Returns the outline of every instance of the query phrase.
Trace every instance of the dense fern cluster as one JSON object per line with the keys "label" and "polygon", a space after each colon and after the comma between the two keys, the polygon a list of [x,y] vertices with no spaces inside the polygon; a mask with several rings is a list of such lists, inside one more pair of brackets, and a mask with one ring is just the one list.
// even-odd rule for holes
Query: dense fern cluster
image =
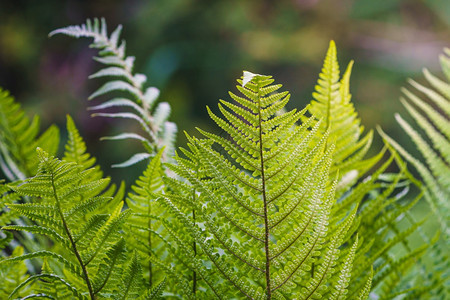
{"label": "dense fern cluster", "polygon": [[[158,93],[155,88],[144,89],[145,75],[132,74],[133,58],[125,56],[125,42],[118,43],[121,26],[108,36],[105,23],[96,21],[53,31],[71,36],[95,38],[92,46],[101,50],[98,61],[107,66],[92,76],[112,78],[90,97],[125,90],[124,98],[115,98],[93,108],[127,107],[130,111],[96,114],[108,117],[130,118],[138,121],[145,134],[123,133],[112,139],[138,139],[147,151],[118,166],[128,166],[143,160],[148,160],[148,166],[126,195],[126,186],[111,184],[87,149],[71,117],[67,117],[68,139],[62,159],[56,158],[59,141],[58,129],[53,126],[39,136],[38,116],[30,121],[8,93],[0,90],[0,165],[5,178],[0,184],[0,250],[1,298],[76,299],[152,299],[161,297],[189,299],[367,299],[370,294],[379,299],[446,299],[447,258],[444,245],[447,241],[446,202],[445,193],[448,189],[448,84],[426,72],[428,80],[441,94],[414,83],[438,105],[446,117],[406,90],[407,97],[425,112],[425,118],[404,100],[406,107],[431,139],[433,147],[399,117],[399,122],[417,143],[431,169],[411,156],[384,133],[385,147],[373,157],[366,157],[374,134],[370,131],[364,135],[360,120],[350,100],[349,84],[352,61],[341,78],[334,42],[331,42],[311,103],[305,109],[285,111],[291,95],[271,77],[245,71],[228,100],[220,100],[218,109],[207,108],[209,115],[227,137],[198,129],[198,136],[187,135],[188,143],[172,156],[174,124],[167,121],[169,106],[165,102],[152,109]],[[432,237],[423,234],[425,220],[416,220],[409,211],[424,197],[440,215],[443,232]],[[409,173],[407,161],[416,167],[424,178],[426,186]],[[444,261],[433,265],[430,254]],[[448,57],[443,57],[444,70],[448,73]]]}

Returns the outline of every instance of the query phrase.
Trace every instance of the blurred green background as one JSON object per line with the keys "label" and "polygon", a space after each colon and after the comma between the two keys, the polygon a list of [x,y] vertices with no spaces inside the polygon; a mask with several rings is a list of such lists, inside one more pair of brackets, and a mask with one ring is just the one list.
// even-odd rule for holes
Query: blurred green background
{"label": "blurred green background", "polygon": [[[30,114],[42,114],[43,127],[55,122],[64,128],[66,113],[72,115],[88,144],[89,151],[99,158],[107,174],[124,178],[130,183],[137,175],[129,170],[112,171],[108,165],[123,161],[140,148],[139,144],[98,141],[99,137],[112,134],[117,128],[110,120],[91,118],[86,109],[88,96],[102,83],[97,80],[88,81],[86,77],[98,70],[99,65],[90,59],[97,53],[87,47],[90,41],[59,36],[49,39],[48,32],[69,25],[84,23],[87,18],[105,17],[111,32],[119,23],[124,25],[123,37],[127,42],[127,54],[136,56],[135,71],[148,75],[148,84],[161,90],[160,100],[169,102],[172,107],[172,120],[178,124],[180,131],[178,141],[180,146],[186,142],[181,131],[194,132],[195,126],[213,130],[213,125],[206,115],[205,105],[215,108],[219,99],[228,97],[227,90],[234,90],[235,80],[246,70],[262,74],[270,74],[292,94],[290,107],[302,108],[309,102],[330,38],[336,41],[342,71],[351,59],[355,60],[351,82],[353,100],[366,128],[373,130],[378,123],[392,136],[407,145],[411,145],[394,120],[394,112],[405,113],[399,102],[400,87],[406,85],[406,78],[411,77],[422,83],[421,68],[426,67],[440,76],[438,56],[445,46],[450,46],[450,1],[444,0],[344,0],[340,1],[300,0],[263,1],[259,0],[199,1],[189,0],[123,1],[0,0],[0,86],[9,90]],[[119,122],[120,131],[135,124],[128,122]],[[376,137],[374,152],[381,148],[381,139]]]}

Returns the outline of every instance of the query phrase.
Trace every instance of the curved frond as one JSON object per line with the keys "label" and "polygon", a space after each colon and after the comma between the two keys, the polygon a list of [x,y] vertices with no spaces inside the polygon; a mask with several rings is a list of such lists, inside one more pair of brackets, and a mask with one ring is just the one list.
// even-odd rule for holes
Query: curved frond
{"label": "curved frond", "polygon": [[59,144],[59,129],[54,125],[50,127],[43,133],[39,135],[40,120],[39,115],[30,120],[21,107],[8,92],[0,88],[0,166],[5,176],[11,181],[20,179],[24,179],[29,176],[33,176],[36,172],[38,164],[38,160],[34,154],[36,147],[40,147],[48,152],[52,155],[56,154]]}
{"label": "curved frond", "polygon": [[[119,113],[97,113],[93,115],[111,118],[119,117],[137,120],[146,134],[138,137],[143,143],[149,155],[145,157],[141,155],[139,159],[133,158],[123,163],[113,165],[117,167],[128,167],[156,154],[161,149],[166,148],[163,158],[166,161],[170,159],[174,151],[174,144],[177,131],[175,123],[167,122],[170,114],[170,105],[164,101],[154,107],[160,91],[154,87],[143,87],[148,78],[143,74],[133,74],[134,57],[125,55],[126,42],[120,40],[122,26],[120,25],[108,36],[106,23],[104,19],[92,21],[88,19],[86,23],[78,26],[71,26],[51,31],[50,36],[62,34],[78,38],[84,37],[93,39],[92,48],[100,49],[99,56],[94,58],[105,67],[88,78],[109,78],[106,82],[90,96],[89,100],[105,95],[110,95],[115,92],[120,92],[126,97],[122,98],[115,98],[104,103],[90,108],[92,110],[101,110],[113,107],[125,108],[129,110]],[[129,136],[121,136],[121,138],[136,138]]]}
{"label": "curved frond", "polygon": [[[412,80],[408,81],[415,90],[414,93],[407,89],[402,89],[404,96],[401,101],[412,118],[414,123],[408,121],[397,113],[396,120],[413,142],[420,153],[420,157],[415,157],[396,141],[379,129],[380,134],[417,170],[424,183],[424,195],[435,215],[441,228],[442,236],[441,241],[432,250],[433,256],[440,257],[438,248],[448,249],[449,225],[449,217],[450,179],[450,95],[449,51],[441,56],[441,65],[446,79],[442,80],[432,74],[424,68],[424,75],[431,87],[427,87]],[[448,258],[434,260],[429,263],[435,266],[428,280],[432,284],[427,286],[434,286],[431,293],[444,297],[450,295],[449,286],[449,272],[444,272],[441,276],[444,283],[436,285],[437,279],[436,270],[449,268]],[[420,293],[410,291],[410,295],[416,295]]]}

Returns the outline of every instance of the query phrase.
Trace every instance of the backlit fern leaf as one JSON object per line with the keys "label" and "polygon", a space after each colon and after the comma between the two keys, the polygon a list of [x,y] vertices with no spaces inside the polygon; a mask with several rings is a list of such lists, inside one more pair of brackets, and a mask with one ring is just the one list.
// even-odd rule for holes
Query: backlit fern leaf
{"label": "backlit fern leaf", "polygon": [[[63,159],[64,161],[76,163],[83,170],[90,169],[90,176],[84,180],[87,181],[100,179],[103,177],[103,173],[99,166],[95,164],[96,158],[91,156],[86,150],[87,150],[86,144],[80,135],[78,130],[72,118],[67,114],[67,126],[68,140],[65,146],[65,150]],[[123,181],[118,189],[115,184],[111,184],[108,189],[103,192],[102,197],[110,198],[107,202],[102,205],[102,209],[105,210],[115,207],[123,200],[125,192],[125,186]],[[81,184],[84,182],[80,181],[76,183]],[[89,217],[87,214],[85,220]],[[101,213],[101,211],[97,211],[97,213]]]}
{"label": "backlit fern leaf", "polygon": [[[429,280],[434,289],[422,288],[424,294],[431,293],[444,299],[450,295],[448,252],[449,224],[449,207],[448,200],[450,196],[450,95],[450,50],[444,49],[445,54],[441,55],[441,66],[446,79],[442,80],[432,74],[424,68],[424,75],[431,87],[427,87],[412,80],[408,81],[417,91],[426,96],[427,100],[422,99],[414,93],[406,89],[402,89],[404,96],[400,100],[416,123],[415,127],[398,114],[395,116],[397,121],[414,143],[422,156],[415,157],[396,141],[390,137],[379,128],[380,133],[417,171],[424,181],[425,198],[436,216],[443,235],[439,243],[433,246],[431,253],[434,261],[434,269],[430,270]],[[418,296],[418,291],[412,291],[411,295]]]}
{"label": "backlit fern leaf", "polygon": [[[334,232],[328,234],[331,210],[334,204],[336,183],[329,185],[328,181],[334,147],[319,131],[322,122],[311,123],[312,118],[304,118],[303,125],[296,125],[307,109],[278,114],[290,98],[287,92],[277,92],[281,85],[272,85],[272,77],[245,72],[237,87],[242,96],[229,93],[235,104],[221,101],[219,108],[225,119],[221,118],[208,109],[211,118],[230,135],[231,140],[200,130],[206,139],[189,138],[189,150],[182,150],[186,158],[176,157],[178,165],[170,166],[172,170],[191,184],[196,196],[195,202],[185,203],[181,200],[175,204],[183,208],[177,219],[184,218],[198,247],[197,256],[211,262],[213,272],[210,278],[220,278],[219,288],[229,297],[268,298],[281,298],[298,293],[299,299],[317,298],[329,291],[334,268],[340,261],[350,263],[347,256],[339,256],[339,249],[353,220],[354,210]],[[162,196],[167,200],[185,196],[188,192]],[[333,284],[340,278],[348,281],[348,270],[344,275],[333,277]],[[184,209],[190,206],[195,208],[195,224],[189,211]],[[223,147],[227,155],[220,154],[215,146]],[[310,276],[311,267],[315,263],[316,273]],[[341,282],[342,289],[346,289],[347,283]],[[201,177],[196,170],[201,170]]]}
{"label": "backlit fern leaf", "polygon": [[[93,276],[105,262],[105,255],[113,246],[120,237],[119,232],[128,215],[128,211],[121,212],[122,203],[118,204],[116,208],[98,222],[96,226],[87,229],[92,237],[87,241],[88,234],[82,224],[87,217],[88,224],[99,217],[95,212],[108,199],[100,195],[108,183],[108,179],[95,179],[87,180],[92,173],[92,169],[85,169],[83,165],[59,160],[50,156],[38,147],[37,151],[40,162],[38,172],[35,176],[18,184],[11,185],[12,189],[19,194],[28,196],[35,200],[31,203],[25,204],[9,204],[10,209],[34,220],[38,224],[31,227],[21,228],[17,226],[4,226],[3,230],[28,230],[34,233],[45,235],[52,239],[60,248],[54,248],[60,253],[49,251],[40,251],[24,255],[17,259],[22,260],[37,257],[46,257],[54,260],[63,266],[64,272],[60,274],[56,269],[54,274],[40,274],[31,276],[28,281],[41,280],[55,280],[64,285],[74,294],[82,298],[87,297],[94,299],[96,295],[100,295],[107,291],[100,289],[94,290],[99,284],[96,279],[104,282],[105,276]],[[109,260],[110,268],[114,267],[115,260]],[[0,263],[7,263],[13,259],[8,259]],[[18,289],[26,285],[25,281]],[[103,272],[108,272],[103,268]]]}
{"label": "backlit fern leaf", "polygon": [[[39,116],[35,116],[31,119],[27,116],[20,106],[8,92],[0,89],[0,167],[5,178],[9,181],[22,180],[36,173],[38,165],[38,160],[35,154],[36,147],[41,147],[53,155],[58,150],[59,142],[59,129],[54,125],[50,126],[45,132],[39,135],[40,128],[40,120]],[[10,192],[6,185],[0,187],[0,227],[7,224],[30,225],[32,224],[17,214],[8,209],[7,204],[19,202],[28,202],[30,198],[21,196]],[[40,244],[46,244],[45,240],[26,233],[20,233],[15,235],[15,239],[28,251],[35,249]],[[15,248],[14,243],[10,247]]]}
{"label": "backlit fern leaf", "polygon": [[335,43],[331,40],[325,59],[324,64],[317,83],[309,109],[310,113],[318,120],[322,120],[320,127],[320,132],[329,134],[329,141],[335,143],[336,150],[333,155],[333,164],[331,168],[331,176],[334,176],[339,169],[341,183],[338,187],[338,191],[345,191],[345,187],[350,186],[377,162],[375,158],[364,160],[363,159],[371,144],[373,135],[371,130],[362,138],[362,133],[364,129],[351,101],[351,95],[349,89],[349,82],[353,61],[350,62],[342,78],[340,78],[340,74]]}
{"label": "backlit fern leaf", "polygon": [[399,152],[409,162],[413,165],[420,174],[424,181],[427,187],[426,198],[429,202],[433,210],[439,217],[442,229],[448,235],[449,209],[448,200],[450,196],[450,156],[450,124],[449,120],[450,116],[450,77],[448,77],[449,62],[450,58],[443,54],[441,58],[443,71],[447,76],[447,80],[443,81],[433,75],[425,69],[424,71],[425,77],[433,88],[428,88],[414,81],[410,81],[411,85],[424,94],[425,94],[432,104],[421,99],[413,93],[406,89],[402,90],[406,98],[400,100],[416,122],[422,133],[417,130],[399,115],[395,115],[397,120],[401,126],[414,142],[425,160],[424,162],[421,158],[415,158],[394,140],[382,132],[383,137],[387,139]]}
{"label": "backlit fern leaf", "polygon": [[15,193],[11,193],[10,189],[4,184],[0,183],[0,206],[2,209],[0,212],[0,226],[3,226],[11,223],[11,222],[19,217],[20,216],[10,211],[7,207],[8,204],[14,203],[20,200],[20,196]]}
{"label": "backlit fern leaf", "polygon": [[35,174],[38,164],[35,154],[36,147],[40,147],[47,151],[53,156],[58,149],[59,143],[59,130],[55,125],[51,126],[43,133],[39,136],[40,117],[35,115],[31,121],[19,105],[7,91],[0,89],[0,166],[4,175],[11,181],[22,179]]}
{"label": "backlit fern leaf", "polygon": [[[361,244],[376,244],[372,249],[361,247],[356,250],[354,257],[357,268],[353,269],[351,279],[353,283],[347,296],[352,299],[358,296],[356,291],[363,288],[367,280],[371,265],[379,258],[380,253],[373,249],[382,249],[386,255],[391,255],[392,248],[403,245],[408,237],[418,226],[415,221],[410,222],[408,234],[402,235],[395,226],[396,218],[407,212],[420,198],[400,207],[399,203],[408,195],[408,179],[413,178],[405,171],[405,165],[393,151],[388,159],[382,163],[385,150],[368,159],[363,159],[372,142],[372,131],[362,137],[363,128],[350,100],[349,84],[350,74],[353,62],[350,63],[341,80],[334,41],[331,41],[324,63],[309,110],[313,114],[315,122],[321,121],[319,133],[327,133],[330,141],[336,143],[336,150],[333,154],[333,161],[329,177],[340,176],[336,194],[337,202],[332,209],[329,233],[338,231],[337,225],[347,215],[348,209],[358,208],[354,223],[349,229],[344,240],[346,244],[341,249],[343,255],[347,255],[351,250],[350,245],[355,244],[355,233],[359,235]],[[392,180],[384,180],[391,175],[385,174],[386,170],[393,167],[400,168],[400,172],[392,177]],[[380,165],[370,176],[364,174],[376,164]],[[389,243],[385,240],[387,235],[393,235],[397,237]],[[346,265],[339,263],[337,269],[347,269]],[[332,293],[326,292],[325,297],[334,297]],[[379,282],[374,282],[373,288],[376,289]],[[386,265],[391,266],[391,262],[387,260]],[[333,276],[339,276],[336,271]]]}
{"label": "backlit fern leaf", "polygon": [[[0,276],[2,283],[0,286],[0,299],[7,299],[8,297],[19,284],[28,278],[26,265],[24,261],[15,261],[14,263],[6,264],[0,264]],[[23,247],[19,246],[14,249],[11,257],[19,257],[23,255],[24,251]],[[19,296],[22,297],[26,296],[33,287],[28,287],[30,288],[24,290],[19,293]],[[3,260],[0,258],[0,262]],[[12,233],[11,236],[12,239]]]}
{"label": "backlit fern leaf", "polygon": [[129,109],[127,111],[112,113],[96,113],[95,116],[131,119],[137,121],[145,133],[144,136],[133,133],[124,133],[111,137],[105,137],[104,139],[120,140],[125,139],[134,139],[142,142],[148,153],[138,153],[125,162],[113,166],[120,167],[127,167],[156,154],[160,149],[165,148],[164,160],[168,160],[173,153],[177,128],[175,124],[167,121],[171,110],[170,105],[166,102],[162,102],[156,105],[156,100],[159,95],[159,90],[154,87],[144,88],[147,77],[143,74],[133,74],[134,57],[125,55],[125,41],[120,41],[121,24],[108,36],[106,24],[104,19],[92,21],[88,19],[86,23],[79,26],[70,26],[52,31],[49,35],[63,34],[78,38],[82,37],[93,38],[92,47],[100,50],[100,57],[94,58],[106,67],[94,74],[89,78],[101,78],[106,77],[115,79],[107,82],[88,98],[92,99],[118,91],[123,92],[125,98],[114,98],[104,103],[90,108],[92,110],[101,110],[116,107]]}
{"label": "backlit fern leaf", "polygon": [[161,165],[161,160],[163,153],[163,149],[161,149],[150,162],[143,174],[132,187],[133,192],[128,195],[127,204],[133,213],[128,220],[125,229],[128,243],[137,250],[142,261],[142,265],[146,277],[150,286],[152,286],[154,281],[158,282],[163,279],[162,272],[155,268],[150,257],[154,255],[161,257],[167,250],[165,246],[161,241],[159,237],[161,234],[161,223],[160,219],[164,219],[168,216],[162,206],[158,203],[155,195],[161,192],[163,187],[163,169]]}

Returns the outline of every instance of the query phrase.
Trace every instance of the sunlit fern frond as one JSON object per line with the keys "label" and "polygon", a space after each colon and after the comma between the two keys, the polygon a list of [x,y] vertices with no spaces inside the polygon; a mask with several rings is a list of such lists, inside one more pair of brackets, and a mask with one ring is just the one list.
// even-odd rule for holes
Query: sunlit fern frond
{"label": "sunlit fern frond", "polygon": [[[309,111],[313,115],[315,122],[320,122],[319,133],[329,135],[328,141],[335,144],[336,149],[333,154],[330,178],[339,177],[336,195],[336,202],[331,211],[329,232],[334,233],[337,229],[336,225],[341,223],[342,218],[346,217],[350,209],[357,209],[355,224],[349,227],[345,241],[345,245],[341,248],[343,255],[349,255],[352,246],[356,241],[355,233],[358,234],[361,245],[374,243],[378,246],[368,249],[360,246],[355,253],[356,268],[353,269],[351,279],[353,283],[349,289],[347,297],[354,299],[367,282],[371,274],[370,268],[376,262],[380,261],[378,252],[373,249],[383,248],[383,254],[387,257],[396,251],[393,247],[401,247],[420,224],[413,220],[406,225],[408,235],[403,233],[395,228],[390,228],[399,220],[395,219],[401,216],[418,202],[418,198],[414,200],[406,200],[413,196],[415,192],[409,192],[410,188],[414,190],[415,185],[409,182],[410,177],[405,169],[404,164],[393,151],[387,160],[382,161],[386,153],[386,148],[371,158],[365,159],[366,154],[370,147],[372,139],[372,131],[362,137],[363,128],[351,101],[349,80],[353,62],[349,64],[341,79],[335,44],[331,41],[318,82],[315,89]],[[383,284],[377,279],[372,282],[374,290]],[[387,174],[388,169],[401,169],[397,174]],[[386,239],[395,235],[395,240],[389,244]],[[387,261],[385,267],[394,266],[394,261]],[[336,267],[341,270],[348,268],[344,263]],[[400,289],[400,285],[394,282],[391,289]],[[375,265],[375,273],[381,270]],[[328,293],[324,297],[335,297]],[[393,272],[401,272],[392,267]],[[335,277],[340,273],[334,272]],[[331,179],[328,184],[333,184]],[[415,258],[420,259],[418,254]]]}
{"label": "sunlit fern frond", "polygon": [[[423,72],[430,87],[418,83],[412,80],[408,81],[415,90],[415,93],[403,87],[402,91],[404,96],[400,100],[416,124],[407,121],[399,114],[395,115],[396,120],[416,146],[421,157],[415,156],[397,141],[390,137],[379,128],[380,133],[415,169],[423,180],[424,186],[424,196],[437,218],[436,219],[440,226],[442,236],[439,242],[433,246],[430,255],[433,261],[433,269],[429,270],[429,280],[434,286],[434,290],[424,288],[422,292],[444,299],[450,297],[450,282],[448,249],[449,245],[449,222],[450,176],[450,49],[444,49],[445,54],[441,55],[441,64],[445,80],[439,78],[432,74],[425,68]],[[418,94],[426,97],[422,99]],[[417,292],[412,295],[417,296]]]}
{"label": "sunlit fern frond", "polygon": [[414,143],[422,156],[419,158],[415,157],[396,141],[380,131],[384,138],[388,140],[399,152],[419,173],[427,187],[426,198],[430,204],[433,210],[439,218],[442,230],[448,234],[449,213],[450,183],[450,82],[450,60],[449,56],[450,51],[446,49],[447,55],[441,55],[441,63],[446,79],[445,81],[431,74],[428,70],[424,69],[424,74],[428,82],[432,86],[429,88],[410,79],[410,83],[416,90],[426,96],[428,100],[423,100],[414,93],[404,88],[402,91],[405,97],[400,99],[402,103],[417,124],[418,130],[398,114],[395,116],[398,122]]}
{"label": "sunlit fern frond", "polygon": [[113,113],[105,112],[96,113],[93,115],[111,118],[122,118],[136,120],[143,130],[144,135],[126,132],[115,136],[103,138],[114,140],[132,139],[142,142],[147,152],[136,154],[125,162],[113,166],[118,167],[127,167],[146,159],[156,154],[160,149],[165,148],[164,160],[169,160],[174,151],[174,145],[177,128],[175,124],[168,121],[171,109],[167,102],[156,103],[160,91],[154,87],[144,88],[147,77],[143,74],[133,74],[134,57],[125,55],[125,41],[120,41],[121,24],[108,36],[105,19],[96,19],[92,22],[88,19],[86,23],[79,26],[70,26],[52,31],[49,35],[62,34],[78,38],[82,37],[93,38],[92,47],[100,50],[99,56],[94,59],[104,65],[103,69],[90,76],[90,78],[108,78],[107,82],[91,95],[88,99],[93,99],[103,95],[114,95],[121,91],[123,97],[111,99],[99,105],[89,108],[93,110],[102,110],[112,108],[118,108],[122,111]]}
{"label": "sunlit fern frond", "polygon": [[[348,230],[352,225],[356,210],[348,209],[348,216],[328,234],[331,210],[335,200],[336,179],[330,187],[328,181],[334,146],[319,131],[321,123],[312,118],[304,118],[303,124],[296,125],[308,109],[280,113],[289,100],[289,92],[277,92],[282,85],[274,85],[271,77],[245,72],[237,87],[242,95],[229,94],[235,103],[221,100],[219,109],[225,118],[219,117],[208,108],[208,112],[217,125],[229,134],[230,140],[199,129],[205,139],[189,138],[189,150],[182,150],[186,158],[176,157],[177,164],[170,168],[191,184],[191,192],[186,185],[186,193],[161,195],[168,207],[176,205],[180,207],[178,218],[183,219],[194,242],[190,251],[195,253],[195,257],[208,262],[213,273],[208,274],[209,278],[219,278],[216,288],[220,291],[219,297],[277,298],[290,297],[304,299],[319,297],[329,292],[338,297],[340,292],[344,295],[349,283],[349,271],[354,255],[340,255],[340,248]],[[335,267],[346,264],[347,270],[339,269],[340,275],[333,277]],[[199,281],[197,287],[202,286],[204,290],[209,288]],[[216,294],[210,291],[210,298]]]}
{"label": "sunlit fern frond", "polygon": [[[406,191],[414,188],[408,185],[407,180],[401,172],[390,177],[381,176],[371,184],[378,185],[378,192],[373,193],[364,201],[356,219],[358,224],[357,231],[361,237],[362,249],[357,252],[352,276],[355,280],[354,285],[350,288],[349,295],[351,299],[357,295],[357,290],[364,284],[368,266],[373,266],[375,275],[372,281],[372,293],[380,297],[385,297],[389,299],[395,299],[394,294],[406,294],[410,291],[405,287],[403,278],[412,272],[413,264],[420,264],[422,257],[430,245],[420,237],[419,233],[423,226],[424,220],[417,221],[406,216],[411,208],[420,199],[420,195],[412,200],[408,199],[414,194]],[[419,287],[422,283],[419,274],[415,274],[414,278],[415,284],[411,282],[412,286]]]}
{"label": "sunlit fern frond", "polygon": [[[9,264],[0,264],[0,276],[1,280],[0,291],[0,299],[8,299],[8,297],[20,283],[26,280],[30,276],[27,274],[28,270],[24,261],[19,261]],[[11,257],[18,257],[23,255],[24,251],[23,247],[17,246],[12,253]],[[21,292],[16,296],[23,297],[29,294],[33,287],[29,287]],[[0,256],[0,263],[2,259]],[[0,245],[0,251],[2,248]],[[1,236],[1,230],[0,233]],[[12,239],[12,233],[11,236]],[[0,241],[1,244],[1,238]]]}
{"label": "sunlit fern frond", "polygon": [[[96,158],[90,155],[87,151],[86,145],[70,115],[67,115],[67,131],[68,139],[66,143],[63,160],[67,162],[75,163],[83,170],[91,169],[89,178],[84,179],[85,182],[100,179],[103,177],[103,173],[99,165],[96,165]],[[105,211],[109,208],[117,206],[117,204],[123,200],[125,192],[125,184],[122,182],[118,189],[115,184],[111,184],[108,189],[103,192],[102,196],[110,199],[100,208]],[[82,180],[76,183],[79,184],[84,184]],[[90,216],[86,214],[85,219],[89,218]],[[96,212],[100,214],[100,211]]]}
{"label": "sunlit fern frond", "polygon": [[[31,120],[21,108],[21,107],[8,92],[0,89],[0,167],[4,176],[7,181],[23,180],[27,177],[35,174],[38,166],[38,160],[35,153],[36,147],[41,147],[53,155],[57,152],[59,145],[59,130],[57,126],[53,125],[48,128],[44,133],[40,134],[40,118],[36,115]],[[8,224],[27,225],[32,224],[9,209],[7,205],[12,203],[25,202],[29,201],[29,197],[21,197],[15,193],[11,193],[10,189],[5,185],[1,185],[2,180],[0,180],[0,227]],[[19,243],[28,251],[35,249],[41,244],[45,244],[46,240],[32,235],[28,233],[16,233],[13,243],[8,246],[10,252]],[[31,271],[39,265],[29,265]]]}
{"label": "sunlit fern frond", "polygon": [[364,137],[362,134],[364,129],[351,101],[350,86],[350,77],[353,64],[353,60],[349,64],[341,79],[335,43],[331,41],[329,46],[313,97],[308,111],[318,120],[322,120],[319,131],[323,133],[328,132],[330,142],[335,144],[335,150],[333,156],[333,163],[331,169],[331,177],[335,176],[338,171],[341,181],[338,187],[338,194],[345,190],[346,186],[350,186],[355,182],[379,160],[375,157],[370,159],[362,160],[371,146],[373,134],[370,130]]}
{"label": "sunlit fern frond", "polygon": [[1,207],[0,214],[0,226],[4,226],[11,223],[11,222],[19,217],[20,216],[10,211],[7,207],[8,204],[16,203],[20,200],[20,196],[15,193],[11,193],[9,188],[4,184],[0,182],[0,209]]}
{"label": "sunlit fern frond", "polygon": [[[9,208],[34,221],[37,225],[22,226],[16,225],[4,226],[3,230],[25,231],[49,237],[58,247],[54,248],[56,252],[43,250],[4,260],[0,263],[10,263],[15,261],[36,258],[46,258],[55,260],[65,272],[52,274],[38,274],[30,277],[29,282],[46,278],[63,283],[73,294],[82,298],[87,297],[94,299],[95,295],[101,295],[108,292],[102,288],[94,289],[100,284],[94,280],[99,278],[98,273],[100,266],[106,262],[111,262],[110,268],[114,267],[114,261],[109,261],[104,257],[120,238],[120,230],[130,211],[122,211],[122,202],[105,214],[95,214],[108,199],[100,194],[106,187],[109,180],[105,179],[97,179],[87,180],[95,170],[87,169],[74,163],[59,160],[51,156],[38,147],[39,167],[36,176],[19,183],[10,185],[13,190],[19,194],[31,197],[34,201],[24,204],[9,204]],[[25,286],[27,282],[23,282],[19,289]],[[86,215],[90,217],[85,220]]]}
{"label": "sunlit fern frond", "polygon": [[133,248],[138,252],[141,259],[141,267],[149,286],[153,286],[153,283],[162,281],[165,275],[159,267],[153,263],[154,259],[167,256],[168,246],[163,243],[162,237],[165,233],[162,227],[162,222],[170,221],[170,217],[157,200],[157,194],[162,192],[163,186],[163,169],[161,163],[163,152],[162,148],[151,160],[148,166],[142,175],[137,180],[135,184],[131,187],[132,191],[127,197],[126,202],[132,213],[124,229],[129,247]]}
{"label": "sunlit fern frond", "polygon": [[37,115],[30,119],[21,108],[21,107],[8,92],[0,88],[0,167],[5,177],[10,181],[24,179],[29,176],[33,176],[36,172],[38,163],[35,153],[36,147],[40,147],[45,150],[54,155],[58,149],[59,143],[59,129],[54,125],[50,126],[45,132],[39,135],[40,128],[40,119]]}

